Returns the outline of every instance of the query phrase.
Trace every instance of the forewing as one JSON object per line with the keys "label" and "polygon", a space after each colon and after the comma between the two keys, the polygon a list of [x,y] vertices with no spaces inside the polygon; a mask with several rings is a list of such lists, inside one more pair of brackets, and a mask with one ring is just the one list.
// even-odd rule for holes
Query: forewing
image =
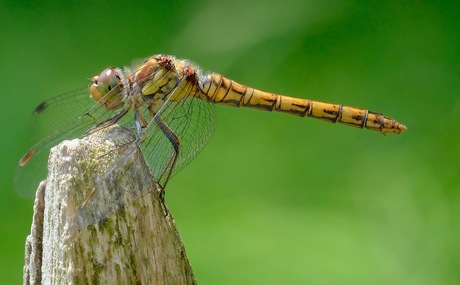
{"label": "forewing", "polygon": [[88,87],[77,90],[60,95],[42,103],[36,108],[31,117],[30,127],[31,137],[37,142],[24,156],[21,160],[16,170],[14,181],[16,191],[22,196],[32,196],[37,186],[39,181],[46,178],[47,168],[47,162],[50,148],[64,140],[78,137],[82,135],[95,124],[111,117],[114,113],[107,110],[90,98]]}

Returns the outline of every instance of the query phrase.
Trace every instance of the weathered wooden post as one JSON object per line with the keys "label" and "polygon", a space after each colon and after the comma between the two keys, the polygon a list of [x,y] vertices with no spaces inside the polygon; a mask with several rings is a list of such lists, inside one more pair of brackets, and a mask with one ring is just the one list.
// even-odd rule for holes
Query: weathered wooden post
{"label": "weathered wooden post", "polygon": [[[26,241],[26,262],[24,268],[24,284],[196,284],[193,273],[172,216],[160,200],[157,186],[150,176],[148,168],[137,148],[130,152],[132,166],[117,177],[116,184],[107,189],[118,204],[110,206],[111,201],[97,198],[100,193],[95,194],[85,203],[94,183],[104,174],[117,171],[110,168],[121,166],[119,156],[125,154],[123,144],[132,140],[131,132],[118,126],[113,126],[82,138],[63,142],[52,149],[49,161],[47,182],[39,185],[34,206],[34,215],[31,232]],[[143,193],[131,197],[126,193]]]}

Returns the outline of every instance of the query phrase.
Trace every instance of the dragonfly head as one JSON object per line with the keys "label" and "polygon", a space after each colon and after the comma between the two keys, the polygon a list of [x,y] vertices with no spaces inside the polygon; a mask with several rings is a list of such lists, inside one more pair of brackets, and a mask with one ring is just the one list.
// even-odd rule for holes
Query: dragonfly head
{"label": "dragonfly head", "polygon": [[103,106],[108,110],[112,110],[120,108],[123,104],[123,84],[121,78],[121,70],[114,67],[109,67],[104,70],[99,76],[94,76],[92,79],[92,83],[90,87],[90,93],[93,99]]}

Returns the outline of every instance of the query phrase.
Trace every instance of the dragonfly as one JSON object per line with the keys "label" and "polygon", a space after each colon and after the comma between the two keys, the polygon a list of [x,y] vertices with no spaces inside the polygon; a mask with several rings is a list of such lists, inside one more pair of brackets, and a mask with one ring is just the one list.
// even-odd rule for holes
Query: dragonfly
{"label": "dragonfly", "polygon": [[[333,123],[341,123],[349,126],[377,131],[383,134],[390,133],[399,134],[407,129],[404,125],[385,115],[360,108],[286,96],[263,91],[244,85],[217,73],[203,73],[201,69],[190,61],[176,58],[170,55],[160,54],[148,58],[141,64],[133,68],[108,67],[92,78],[90,86],[60,95],[42,103],[33,111],[31,122],[31,130],[37,143],[25,153],[18,163],[15,179],[16,188],[19,194],[27,196],[33,195],[34,185],[46,177],[46,163],[50,148],[64,140],[84,136],[116,124],[129,127],[133,132],[135,139],[129,143],[140,148],[145,159],[149,164],[153,178],[160,186],[162,194],[171,177],[188,164],[205,146],[213,134],[216,126],[216,114],[214,105],[251,108],[264,111],[275,111],[301,117],[310,117]],[[93,193],[99,191],[96,186],[85,201],[92,199]]]}

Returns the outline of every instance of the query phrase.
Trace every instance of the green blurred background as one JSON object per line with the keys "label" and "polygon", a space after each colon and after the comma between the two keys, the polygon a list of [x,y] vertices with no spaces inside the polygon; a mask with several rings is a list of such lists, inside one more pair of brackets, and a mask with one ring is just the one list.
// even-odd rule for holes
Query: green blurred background
{"label": "green blurred background", "polygon": [[44,99],[87,85],[88,79],[110,65],[122,66],[157,53],[168,53],[197,62],[203,69],[221,73],[242,83],[265,90],[288,95],[362,107],[386,114],[409,126],[402,136],[389,135],[280,114],[241,109],[218,107],[219,122],[216,134],[204,151],[167,186],[167,201],[175,218],[198,282],[202,284],[460,284],[460,146],[459,142],[460,84],[460,13],[458,1],[377,1],[235,0],[223,2],[204,1],[150,1],[63,4],[59,2],[0,1],[1,128],[0,209],[0,285],[21,283],[25,239],[30,230],[33,201],[18,197],[13,190],[12,179],[16,163],[32,142],[28,138],[28,122],[31,111]]}

